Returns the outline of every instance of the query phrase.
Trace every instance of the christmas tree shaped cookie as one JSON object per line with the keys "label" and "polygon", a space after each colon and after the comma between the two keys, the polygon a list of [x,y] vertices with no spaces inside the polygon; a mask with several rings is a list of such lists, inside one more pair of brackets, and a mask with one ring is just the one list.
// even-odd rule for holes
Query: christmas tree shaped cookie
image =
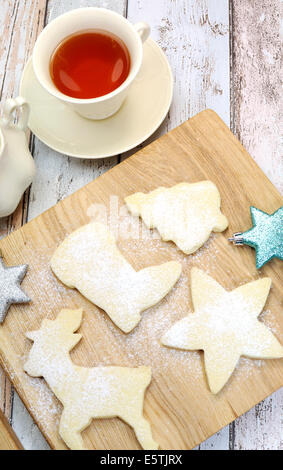
{"label": "christmas tree shaped cookie", "polygon": [[142,447],[147,450],[159,448],[152,438],[150,426],[143,416],[144,393],[151,380],[151,369],[147,367],[130,368],[122,367],[102,367],[86,368],[75,365],[71,360],[69,353],[80,340],[82,335],[73,333],[79,328],[82,318],[82,310],[62,310],[55,321],[44,320],[40,330],[27,333],[27,337],[34,342],[24,369],[31,377],[43,377],[64,407],[60,422],[59,431],[60,435],[68,447],[73,450],[84,450],[81,432],[89,426],[93,418],[106,418],[119,417],[133,428]]}
{"label": "christmas tree shaped cookie", "polygon": [[191,286],[192,298],[195,312],[175,324],[162,338],[162,343],[170,347],[188,350],[204,350],[205,366],[210,389],[215,394],[221,390],[233,372],[241,355],[253,358],[283,358],[283,348],[273,334],[262,322],[257,319],[265,304],[270,288],[271,282],[269,278],[260,279],[243,285],[229,292],[224,289],[218,282],[199,269],[193,268],[191,274]]}
{"label": "christmas tree shaped cookie", "polygon": [[191,184],[183,182],[170,188],[160,187],[147,194],[141,193],[136,193],[125,198],[125,202],[130,212],[135,216],[140,216],[149,228],[157,228],[163,240],[167,241],[171,240],[186,254],[193,253],[205,243],[209,237],[212,231],[217,232],[222,232],[227,228],[228,222],[226,218],[220,211],[220,195],[216,186],[210,181],[204,181]]}
{"label": "christmas tree shaped cookie", "polygon": [[111,319],[120,329],[126,333],[130,332],[138,323],[141,317],[140,313],[158,302],[167,295],[181,275],[181,265],[174,261],[168,262],[161,265],[149,267],[136,272],[119,251],[114,238],[105,225],[98,223],[92,223],[82,227],[68,236],[55,252],[51,262],[51,267],[56,276],[66,285],[72,288],[76,288],[89,300],[107,312]]}

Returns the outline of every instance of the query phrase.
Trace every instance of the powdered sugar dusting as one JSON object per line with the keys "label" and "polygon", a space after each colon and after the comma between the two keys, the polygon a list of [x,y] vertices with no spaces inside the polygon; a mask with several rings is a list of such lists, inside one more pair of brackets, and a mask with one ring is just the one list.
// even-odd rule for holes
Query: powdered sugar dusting
{"label": "powdered sugar dusting", "polygon": [[[151,380],[151,372],[149,367],[130,368],[126,367],[96,367],[90,368],[80,367],[74,364],[69,356],[69,352],[80,339],[79,335],[72,333],[79,328],[82,318],[82,310],[65,310],[61,311],[55,321],[43,320],[40,330],[30,333],[29,336],[34,342],[25,365],[26,372],[33,377],[43,377],[64,407],[64,411],[60,423],[60,435],[70,449],[77,450],[84,450],[84,445],[80,433],[88,426],[92,418],[104,418],[118,416],[133,426],[141,445],[146,449],[157,449],[157,445],[153,440],[149,426],[144,424],[144,418],[140,415],[143,408],[144,392]],[[38,400],[46,399],[46,393],[42,391],[38,381],[32,391],[39,395]],[[53,402],[47,399],[44,407],[49,416],[54,411]]]}
{"label": "powdered sugar dusting", "polygon": [[45,379],[30,378],[30,381],[35,393],[36,397],[35,403],[30,406],[31,413],[35,415],[38,422],[45,427],[47,427],[52,423],[58,426],[62,407],[58,401],[55,397],[53,393],[46,384]]}
{"label": "powdered sugar dusting", "polygon": [[195,252],[208,238],[211,232],[215,231],[219,232],[225,230],[228,224],[227,218],[220,213],[220,195],[216,186],[210,181],[202,181],[200,182],[191,184],[187,183],[180,183],[170,188],[160,187],[147,194],[141,193],[136,193],[127,197],[125,201],[132,214],[141,216],[147,226],[157,228],[163,240],[167,241],[172,239],[183,252],[187,254]]}
{"label": "powdered sugar dusting", "polygon": [[181,266],[174,261],[144,268],[143,270],[137,272],[121,253],[118,249],[114,238],[106,226],[100,223],[92,223],[84,226],[72,233],[56,250],[51,260],[51,267],[56,276],[66,285],[77,288],[87,299],[104,310],[121,330],[127,333],[133,329],[140,320],[140,313],[160,301],[172,288],[180,276]]}
{"label": "powdered sugar dusting", "polygon": [[[149,230],[136,218],[132,218],[131,224],[142,230],[142,237],[132,238],[127,237],[119,239],[118,246],[122,253],[137,271],[147,266],[144,260],[145,252],[152,265],[172,260],[180,262],[183,269],[181,278],[166,298],[154,307],[142,313],[142,319],[138,326],[128,335],[123,334],[117,327],[98,310],[85,301],[83,297],[74,290],[66,288],[55,278],[50,269],[50,260],[53,254],[52,250],[38,249],[33,255],[39,262],[40,269],[30,274],[41,289],[43,297],[50,309],[50,314],[53,319],[61,307],[68,305],[70,300],[78,307],[86,305],[86,314],[84,318],[82,329],[84,336],[82,343],[84,354],[80,357],[84,359],[86,351],[95,366],[106,366],[117,365],[125,367],[132,367],[144,365],[152,366],[153,381],[157,381],[169,372],[173,371],[192,387],[198,384],[203,375],[202,355],[196,351],[186,351],[166,348],[160,344],[160,340],[164,333],[176,322],[192,312],[190,285],[190,274],[192,266],[196,266],[210,274],[216,270],[219,252],[218,235],[212,235],[203,247],[192,255],[186,256],[171,242],[167,243],[162,241],[155,230]],[[44,406],[45,399],[49,404],[49,398],[52,393],[43,380],[35,379],[29,379],[40,385],[39,403],[34,403],[34,411],[40,418],[41,424],[48,426],[53,421],[56,408],[60,414],[61,405]],[[235,370],[235,377],[243,380],[252,375],[253,371],[261,367],[264,361],[241,358]],[[105,335],[95,335],[94,325],[105,325]],[[268,324],[276,334],[277,325],[268,314]],[[88,330],[93,333],[88,336]],[[81,366],[85,364],[80,361]]]}

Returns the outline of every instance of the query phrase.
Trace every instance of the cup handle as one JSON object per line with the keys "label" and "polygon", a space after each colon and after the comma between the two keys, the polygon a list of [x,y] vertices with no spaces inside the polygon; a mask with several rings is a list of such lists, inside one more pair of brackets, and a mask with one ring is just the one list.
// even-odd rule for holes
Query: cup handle
{"label": "cup handle", "polygon": [[136,30],[140,37],[143,44],[146,40],[147,40],[150,34],[151,30],[150,26],[147,23],[143,22],[138,22],[138,23],[134,25],[135,30]]}
{"label": "cup handle", "polygon": [[[7,100],[4,107],[3,118],[3,123],[4,127],[12,127],[24,131],[27,129],[28,120],[29,116],[30,110],[29,104],[27,103],[25,99],[20,96],[14,99],[11,98]],[[15,125],[14,118],[13,114],[16,109],[20,109],[20,113],[18,121]]]}

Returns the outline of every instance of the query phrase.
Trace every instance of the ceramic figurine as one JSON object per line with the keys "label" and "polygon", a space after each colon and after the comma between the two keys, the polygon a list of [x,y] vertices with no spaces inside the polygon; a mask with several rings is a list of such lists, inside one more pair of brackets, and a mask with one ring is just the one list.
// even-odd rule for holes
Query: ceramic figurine
{"label": "ceramic figurine", "polygon": [[[35,166],[34,161],[28,147],[25,131],[27,127],[29,112],[29,106],[23,98],[8,99],[4,108],[4,114],[0,124],[0,217],[4,217],[13,213],[17,207],[24,192],[32,182],[35,172]],[[20,115],[17,123],[15,125],[13,113],[18,110]]]}

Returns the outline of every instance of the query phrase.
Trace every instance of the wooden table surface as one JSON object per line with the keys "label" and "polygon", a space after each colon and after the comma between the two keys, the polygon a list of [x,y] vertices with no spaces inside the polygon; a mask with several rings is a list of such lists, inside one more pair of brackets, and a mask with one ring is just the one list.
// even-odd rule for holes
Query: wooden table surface
{"label": "wooden table surface", "polygon": [[[280,19],[279,0],[181,0],[55,0],[2,0],[0,18],[0,88],[1,108],[8,97],[17,96],[20,78],[24,65],[31,54],[34,43],[43,26],[60,14],[75,8],[90,6],[99,6],[112,9],[124,15],[132,22],[146,21],[152,26],[152,36],[164,50],[172,67],[175,83],[173,103],[168,117],[151,140],[166,132],[205,108],[213,108],[231,128],[276,187],[283,193],[283,161],[279,151],[280,46],[279,27]],[[0,221],[0,237],[4,236],[22,225],[118,163],[136,150],[108,159],[90,161],[76,160],[54,152],[31,135],[31,148],[37,167],[37,174],[33,184],[13,216]],[[283,390],[280,390],[230,425],[200,445],[199,449],[283,449]],[[48,449],[46,443],[4,374],[0,370],[0,406],[13,425],[15,430],[25,449]]]}

